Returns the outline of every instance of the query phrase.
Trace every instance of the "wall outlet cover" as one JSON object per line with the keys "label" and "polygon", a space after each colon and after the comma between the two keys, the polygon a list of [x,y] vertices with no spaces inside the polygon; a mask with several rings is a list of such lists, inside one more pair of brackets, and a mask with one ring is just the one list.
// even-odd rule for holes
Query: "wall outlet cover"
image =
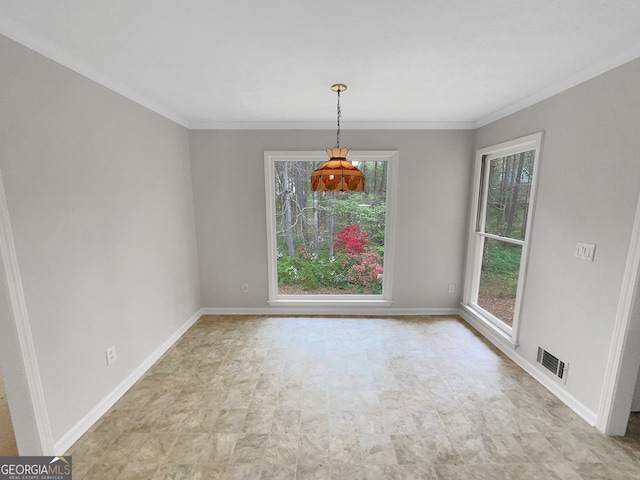
{"label": "wall outlet cover", "polygon": [[108,366],[115,362],[117,358],[115,346],[110,346],[106,351],[106,358],[107,364]]}

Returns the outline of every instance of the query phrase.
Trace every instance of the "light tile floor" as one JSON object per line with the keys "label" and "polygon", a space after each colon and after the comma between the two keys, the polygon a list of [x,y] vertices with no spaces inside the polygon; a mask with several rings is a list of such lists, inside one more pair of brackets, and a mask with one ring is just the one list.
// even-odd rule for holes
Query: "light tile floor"
{"label": "light tile floor", "polygon": [[612,438],[599,434],[457,317],[359,318],[204,316],[66,453],[73,456],[74,478],[119,480],[314,479],[546,479],[640,479],[640,422],[633,419],[628,437]]}

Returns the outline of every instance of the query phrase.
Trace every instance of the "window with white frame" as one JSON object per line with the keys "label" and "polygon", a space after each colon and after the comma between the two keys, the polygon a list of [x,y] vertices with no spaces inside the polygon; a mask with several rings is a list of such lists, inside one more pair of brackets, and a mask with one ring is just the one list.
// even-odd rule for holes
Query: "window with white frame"
{"label": "window with white frame", "polygon": [[467,269],[463,304],[467,311],[516,345],[525,278],[537,179],[542,132],[476,151],[476,158],[471,218],[467,258]]}
{"label": "window with white frame", "polygon": [[267,222],[270,302],[351,302],[360,304],[390,302],[392,295],[394,212],[394,197],[398,151],[369,152],[351,151],[348,159],[365,174],[365,187],[363,192],[333,192],[311,191],[310,186],[310,173],[328,158],[325,152],[306,151],[302,152],[265,152]]}

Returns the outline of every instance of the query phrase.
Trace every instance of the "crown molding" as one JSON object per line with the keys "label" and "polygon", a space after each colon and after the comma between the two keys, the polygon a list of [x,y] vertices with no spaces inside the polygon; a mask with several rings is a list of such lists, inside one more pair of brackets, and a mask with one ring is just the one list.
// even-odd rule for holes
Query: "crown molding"
{"label": "crown molding", "polygon": [[[188,125],[188,128],[194,130],[335,130],[336,126],[335,122],[272,122],[266,121],[264,122],[193,122]],[[476,129],[475,122],[470,121],[458,122],[408,122],[404,121],[374,122],[361,122],[357,121],[349,122],[340,122],[341,129],[352,130],[461,130]]]}
{"label": "crown molding", "polygon": [[475,122],[473,128],[479,128],[501,119],[578,85],[636,59],[640,57],[640,47],[634,47],[622,53],[609,58],[604,61],[575,73],[556,83],[531,95],[526,97]]}
{"label": "crown molding", "polygon": [[128,99],[184,127],[188,126],[188,121],[167,108],[160,105],[120,82],[88,65],[47,40],[16,22],[0,15],[0,34],[50,59]]}

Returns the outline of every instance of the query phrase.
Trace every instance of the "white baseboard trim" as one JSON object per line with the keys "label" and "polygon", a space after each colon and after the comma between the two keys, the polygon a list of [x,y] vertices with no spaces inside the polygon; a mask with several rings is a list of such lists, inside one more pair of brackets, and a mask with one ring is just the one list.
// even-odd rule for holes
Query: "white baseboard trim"
{"label": "white baseboard trim", "polygon": [[98,420],[123,396],[166,351],[203,315],[202,310],[198,310],[165,341],[146,359],[124,380],[112,391],[105,397],[86,415],[58,440],[54,444],[54,455],[62,455]]}
{"label": "white baseboard trim", "polygon": [[459,308],[407,308],[377,307],[355,306],[357,307],[339,306],[310,306],[298,305],[296,306],[289,306],[254,308],[205,308],[201,309],[202,315],[346,315],[400,316],[407,315],[429,315],[433,316],[446,315],[459,315]]}
{"label": "white baseboard trim", "polygon": [[543,371],[520,355],[517,349],[509,340],[500,336],[492,329],[477,319],[464,308],[460,308],[459,314],[464,320],[513,361],[578,415],[590,425],[595,427],[597,420],[597,413],[590,409],[568,392],[558,383]]}
{"label": "white baseboard trim", "polygon": [[597,420],[597,413],[590,409],[568,392],[558,383],[552,378],[536,366],[518,355],[520,359],[515,362],[541,384],[572,410],[586,422],[590,425],[595,427]]}

